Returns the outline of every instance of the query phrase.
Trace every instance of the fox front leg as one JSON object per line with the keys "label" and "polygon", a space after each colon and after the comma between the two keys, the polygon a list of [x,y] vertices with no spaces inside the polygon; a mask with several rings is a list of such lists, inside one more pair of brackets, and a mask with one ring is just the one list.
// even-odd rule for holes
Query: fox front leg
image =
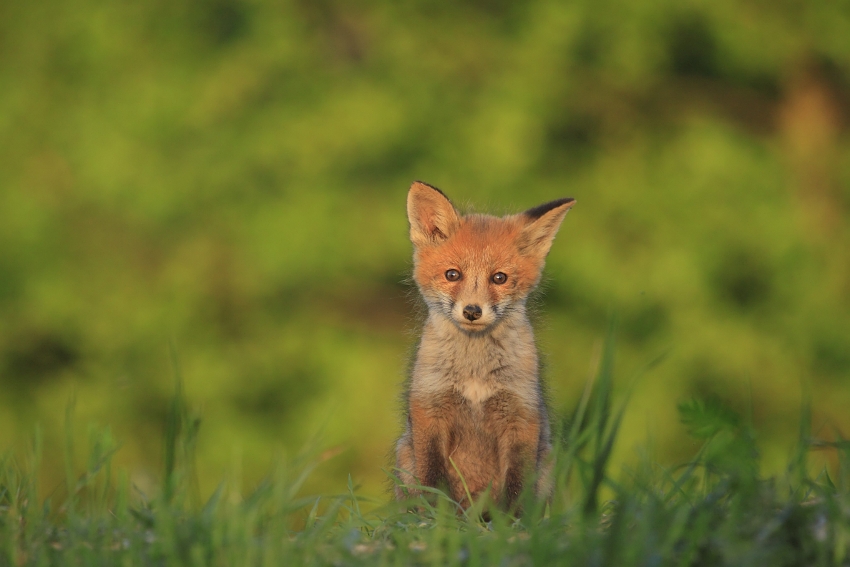
{"label": "fox front leg", "polygon": [[401,484],[395,487],[396,498],[400,500],[408,496],[415,497],[422,494],[421,490],[414,488],[414,484],[436,488],[448,482],[448,477],[445,462],[439,449],[440,443],[437,437],[426,438],[423,443],[415,443],[413,432],[407,432],[399,441],[396,448],[396,468]]}
{"label": "fox front leg", "polygon": [[446,438],[442,421],[431,412],[418,403],[412,402],[410,409],[410,416],[414,473],[419,482],[424,486],[436,488],[449,483],[448,464],[445,454]]}
{"label": "fox front leg", "polygon": [[501,487],[500,492],[502,499],[508,508],[513,507],[522,491],[527,477],[534,471],[540,435],[540,416],[529,412],[517,398],[506,393],[492,397],[487,403],[488,425],[492,431],[497,431]]}
{"label": "fox front leg", "polygon": [[504,503],[507,509],[513,509],[516,504],[519,497],[523,490],[526,479],[532,471],[532,462],[533,448],[519,444],[514,444],[508,451],[508,455],[506,465],[504,468],[504,484],[503,497]]}

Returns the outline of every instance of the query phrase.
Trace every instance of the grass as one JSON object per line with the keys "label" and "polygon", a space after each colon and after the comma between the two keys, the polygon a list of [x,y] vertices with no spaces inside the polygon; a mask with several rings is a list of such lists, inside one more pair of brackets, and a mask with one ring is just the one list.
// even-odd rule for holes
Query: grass
{"label": "grass", "polygon": [[[348,492],[340,495],[304,496],[301,488],[313,469],[329,456],[308,452],[280,463],[255,490],[243,495],[238,476],[224,480],[211,496],[202,501],[194,487],[192,457],[199,421],[187,408],[179,383],[169,412],[161,490],[149,496],[131,485],[125,472],[111,470],[111,459],[118,447],[108,430],[91,429],[87,464],[82,474],[77,474],[71,404],[67,415],[66,486],[50,495],[38,494],[41,434],[36,431],[30,453],[20,458],[8,455],[0,459],[0,566],[39,565],[390,565],[850,565],[850,442],[812,440],[808,407],[804,402],[798,443],[783,477],[760,478],[755,434],[749,422],[715,399],[689,401],[679,405],[680,420],[701,446],[692,459],[678,467],[664,467],[647,457],[638,465],[613,476],[607,465],[627,400],[613,401],[613,344],[610,340],[602,355],[598,375],[589,382],[572,416],[563,425],[556,469],[556,491],[551,503],[535,502],[527,493],[521,500],[524,512],[520,518],[491,508],[488,522],[481,519],[483,502],[465,511],[438,490],[430,489],[428,497],[403,503],[363,501],[349,478]],[[834,469],[811,474],[807,456],[812,447],[834,451],[838,459]]]}

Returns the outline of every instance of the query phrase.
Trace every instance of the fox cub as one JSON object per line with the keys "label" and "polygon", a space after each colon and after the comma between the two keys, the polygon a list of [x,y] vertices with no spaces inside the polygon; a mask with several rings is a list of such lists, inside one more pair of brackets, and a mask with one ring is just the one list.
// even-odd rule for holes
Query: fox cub
{"label": "fox cub", "polygon": [[[429,309],[417,350],[406,396],[407,423],[396,449],[396,466],[403,484],[447,488],[451,497],[468,508],[467,489],[473,500],[486,491],[503,506],[511,509],[526,482],[535,482],[534,491],[540,498],[550,496],[550,428],[539,376],[539,363],[533,332],[526,313],[526,298],[539,282],[544,261],[564,217],[575,202],[571,197],[554,201],[505,218],[476,214],[461,216],[440,189],[415,181],[408,192],[407,211],[414,252],[414,279]],[[415,489],[396,487],[396,498],[419,494]]]}

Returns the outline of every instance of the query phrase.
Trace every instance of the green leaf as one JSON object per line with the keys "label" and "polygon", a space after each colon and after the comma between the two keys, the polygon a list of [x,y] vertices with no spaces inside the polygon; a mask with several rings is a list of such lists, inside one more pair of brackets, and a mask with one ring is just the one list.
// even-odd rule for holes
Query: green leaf
{"label": "green leaf", "polygon": [[708,439],[723,431],[735,431],[739,429],[741,423],[740,416],[716,398],[710,398],[706,400],[693,399],[679,404],[678,408],[681,422],[687,427],[689,434],[698,439]]}

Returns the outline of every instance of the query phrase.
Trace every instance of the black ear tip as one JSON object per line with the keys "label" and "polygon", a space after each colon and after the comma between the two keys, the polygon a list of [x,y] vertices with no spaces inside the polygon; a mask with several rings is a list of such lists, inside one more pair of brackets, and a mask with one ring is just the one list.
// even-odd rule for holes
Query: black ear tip
{"label": "black ear tip", "polygon": [[543,204],[528,210],[524,214],[532,220],[535,220],[541,217],[553,209],[569,204],[571,207],[575,202],[574,198],[569,197],[565,198],[559,199]]}
{"label": "black ear tip", "polygon": [[447,199],[449,198],[438,188],[425,182],[418,180],[417,180],[413,182],[414,187],[416,185],[421,185],[429,188],[439,193],[444,197]]}

